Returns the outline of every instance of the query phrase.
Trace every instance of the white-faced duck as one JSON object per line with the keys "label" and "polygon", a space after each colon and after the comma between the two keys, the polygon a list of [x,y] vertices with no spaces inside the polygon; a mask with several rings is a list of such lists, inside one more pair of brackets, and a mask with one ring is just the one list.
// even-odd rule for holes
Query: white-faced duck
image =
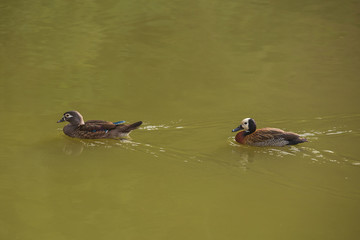
{"label": "white-faced duck", "polygon": [[70,123],[63,128],[63,132],[70,137],[86,139],[116,138],[120,138],[125,137],[133,130],[139,127],[142,123],[142,121],[136,122],[132,124],[124,124],[123,125],[124,121],[114,122],[105,121],[101,120],[91,120],[84,122],[82,115],[76,111],[69,111],[64,113],[62,118],[57,123],[67,121]]}
{"label": "white-faced duck", "polygon": [[256,129],[256,124],[254,120],[250,118],[245,118],[238,127],[231,131],[234,132],[241,130],[245,130],[240,132],[235,136],[235,140],[239,143],[247,145],[256,146],[277,146],[294,145],[308,141],[304,138],[301,138],[298,134],[291,132],[286,132],[280,129],[274,128],[268,128]]}

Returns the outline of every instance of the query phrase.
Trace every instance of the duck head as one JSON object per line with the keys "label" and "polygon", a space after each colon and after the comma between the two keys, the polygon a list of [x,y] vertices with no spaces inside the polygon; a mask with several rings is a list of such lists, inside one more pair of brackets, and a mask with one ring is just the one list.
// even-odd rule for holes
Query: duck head
{"label": "duck head", "polygon": [[58,123],[62,122],[67,121],[71,124],[76,126],[80,125],[84,125],[84,121],[82,116],[79,112],[75,111],[69,111],[64,113],[62,118],[58,121],[56,122]]}
{"label": "duck head", "polygon": [[251,133],[256,131],[256,125],[255,121],[251,118],[246,118],[244,119],[243,119],[240,125],[236,128],[232,130],[232,132],[236,132],[240,130],[245,130],[247,132]]}

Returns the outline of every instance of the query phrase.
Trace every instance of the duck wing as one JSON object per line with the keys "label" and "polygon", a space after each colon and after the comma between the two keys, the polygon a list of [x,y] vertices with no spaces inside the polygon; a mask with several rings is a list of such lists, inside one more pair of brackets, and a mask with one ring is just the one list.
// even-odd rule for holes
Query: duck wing
{"label": "duck wing", "polygon": [[121,124],[117,125],[117,130],[120,132],[129,132],[138,128],[142,123],[142,121],[137,121],[139,122],[136,122],[132,124]]}
{"label": "duck wing", "polygon": [[252,141],[259,142],[261,142],[274,139],[283,138],[283,137],[285,133],[283,130],[275,128],[263,128],[257,130],[251,134],[250,134]]}
{"label": "duck wing", "polygon": [[270,142],[274,143],[274,141],[279,143],[281,145],[280,141],[286,141],[286,145],[291,144],[295,144],[299,143],[304,142],[307,140],[302,138],[297,134],[292,132],[286,132],[280,129],[274,128],[264,128],[258,130],[251,134],[251,141],[256,142]]}
{"label": "duck wing", "polygon": [[112,122],[99,120],[88,120],[90,121],[86,121],[85,124],[80,126],[80,130],[83,131],[93,132],[100,131],[105,131],[105,132],[116,128],[117,125]]}

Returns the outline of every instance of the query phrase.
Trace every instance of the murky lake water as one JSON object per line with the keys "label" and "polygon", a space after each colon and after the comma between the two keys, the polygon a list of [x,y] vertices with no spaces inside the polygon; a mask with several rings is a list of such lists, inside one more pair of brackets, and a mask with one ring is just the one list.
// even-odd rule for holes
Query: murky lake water
{"label": "murky lake water", "polygon": [[[346,239],[358,239],[360,235],[358,225],[360,218],[360,130],[359,91],[360,87],[359,2],[355,1],[227,1],[39,1],[8,0],[0,2],[0,59],[1,121],[2,127],[0,173],[0,239],[77,239]],[[136,121],[141,120],[145,123],[126,140],[77,140],[66,137],[62,132],[63,124],[56,124],[66,110],[79,110],[86,120],[95,119]],[[244,117],[254,117],[259,127],[277,127],[306,136],[310,142],[301,145],[279,148],[261,148],[241,146],[235,143],[232,131]]]}

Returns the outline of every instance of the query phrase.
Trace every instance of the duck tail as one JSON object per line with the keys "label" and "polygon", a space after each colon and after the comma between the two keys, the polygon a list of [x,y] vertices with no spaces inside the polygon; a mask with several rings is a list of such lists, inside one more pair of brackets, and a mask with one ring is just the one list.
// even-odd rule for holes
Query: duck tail
{"label": "duck tail", "polygon": [[132,124],[126,125],[118,125],[117,130],[120,132],[124,133],[128,133],[133,130],[137,129],[142,123],[142,121],[139,121]]}
{"label": "duck tail", "polygon": [[143,122],[141,121],[137,121],[139,122],[136,122],[127,126],[127,130],[129,131],[137,129]]}
{"label": "duck tail", "polygon": [[295,145],[301,143],[308,142],[308,140],[304,138],[300,138],[296,139],[290,140],[288,144],[286,145]]}
{"label": "duck tail", "polygon": [[122,138],[128,136],[129,133],[133,130],[137,129],[142,123],[142,121],[139,121],[132,124],[127,125],[123,124],[120,124],[116,126],[116,129],[112,130],[109,131],[109,138]]}

